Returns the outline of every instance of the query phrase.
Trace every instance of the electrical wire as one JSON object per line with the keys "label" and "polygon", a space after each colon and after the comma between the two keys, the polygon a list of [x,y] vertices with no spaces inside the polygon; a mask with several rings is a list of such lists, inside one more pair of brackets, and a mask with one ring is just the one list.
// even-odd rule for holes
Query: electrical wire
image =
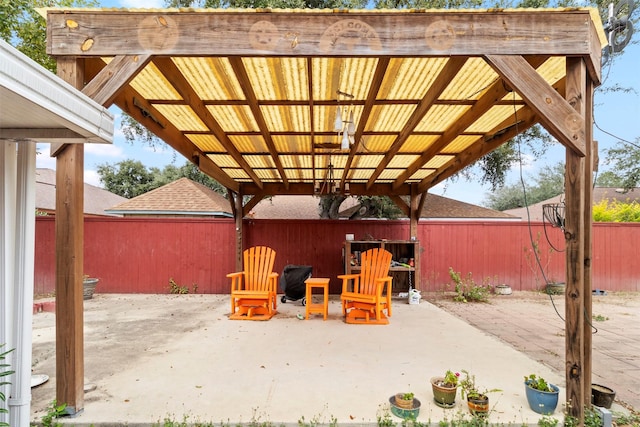
{"label": "electrical wire", "polygon": [[[527,193],[523,175],[522,152],[520,138],[516,136],[516,140],[518,149],[519,176],[523,191],[524,204],[527,212],[527,220],[529,236],[533,254],[544,281],[546,284],[548,281],[545,271],[543,267],[538,253],[535,249],[535,245],[534,240],[531,222],[531,217],[527,197]],[[515,90],[512,94],[516,135],[519,135],[517,112],[515,94]],[[558,317],[565,323],[565,320],[558,310],[554,301],[551,293],[547,292],[553,307]]]}
{"label": "electrical wire", "polygon": [[598,130],[620,141],[630,145],[636,148],[640,149],[640,145],[638,145],[632,142],[613,134],[601,128],[594,119],[594,124]]}

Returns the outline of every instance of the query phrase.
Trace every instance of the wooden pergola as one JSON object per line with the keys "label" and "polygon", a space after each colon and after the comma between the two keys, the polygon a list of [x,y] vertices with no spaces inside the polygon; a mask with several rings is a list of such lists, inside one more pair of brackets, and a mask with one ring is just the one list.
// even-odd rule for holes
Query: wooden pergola
{"label": "wooden pergola", "polygon": [[[228,189],[236,220],[238,261],[242,249],[242,217],[265,196],[283,194],[389,195],[409,216],[411,237],[416,235],[418,218],[428,190],[539,122],[566,148],[566,382],[572,414],[583,419],[585,405],[590,403],[591,371],[591,333],[588,321],[591,315],[591,185],[595,154],[592,132],[593,90],[600,82],[601,51],[606,41],[597,10],[565,9],[463,10],[199,10],[47,9],[48,53],[57,58],[59,75],[105,107],[114,103]],[[64,185],[58,186],[56,225],[57,247],[57,401],[66,403],[72,413],[83,409],[82,236],[82,146],[60,145],[51,150],[57,161],[58,176],[68,177]],[[342,120],[335,126],[338,110]]]}

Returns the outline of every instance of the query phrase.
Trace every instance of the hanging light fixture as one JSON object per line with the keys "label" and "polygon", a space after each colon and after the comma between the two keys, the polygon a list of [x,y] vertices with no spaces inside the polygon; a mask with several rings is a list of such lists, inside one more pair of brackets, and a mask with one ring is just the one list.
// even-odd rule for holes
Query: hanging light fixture
{"label": "hanging light fixture", "polygon": [[354,95],[338,90],[336,92],[338,96],[338,106],[336,112],[336,117],[334,123],[334,131],[337,132],[341,142],[341,150],[348,150],[351,144],[355,143],[355,139],[354,137],[356,128],[354,116],[353,105],[345,115],[346,120],[342,118],[342,107],[340,103],[340,96],[353,100]]}

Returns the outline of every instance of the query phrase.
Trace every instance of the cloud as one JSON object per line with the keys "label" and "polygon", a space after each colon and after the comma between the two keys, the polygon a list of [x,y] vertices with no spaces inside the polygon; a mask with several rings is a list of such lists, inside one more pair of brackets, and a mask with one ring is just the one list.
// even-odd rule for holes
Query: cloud
{"label": "cloud", "polygon": [[96,143],[92,144],[85,144],[85,155],[93,155],[101,157],[122,158],[124,154],[122,147],[114,144],[99,144]]}
{"label": "cloud", "polygon": [[97,187],[103,188],[103,184],[100,181],[100,177],[98,173],[94,170],[87,170],[87,168],[84,172],[84,181],[85,183],[93,185]]}

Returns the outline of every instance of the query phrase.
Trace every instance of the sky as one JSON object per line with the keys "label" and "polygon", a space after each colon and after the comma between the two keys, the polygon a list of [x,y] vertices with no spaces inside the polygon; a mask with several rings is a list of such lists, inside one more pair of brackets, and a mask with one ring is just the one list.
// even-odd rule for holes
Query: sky
{"label": "sky", "polygon": [[[620,144],[618,137],[633,143],[640,135],[640,43],[625,47],[625,53],[610,65],[605,65],[602,70],[603,83],[600,88],[612,86],[631,87],[636,91],[632,93],[606,93],[596,88],[594,103],[594,139],[598,142],[600,162],[599,172],[607,170],[605,150]],[[121,111],[115,106],[109,110],[115,115],[114,144],[85,144],[85,182],[101,187],[97,167],[102,164],[113,164],[128,159],[139,160],[148,167],[157,167],[161,169],[169,163],[180,167],[187,161],[167,145],[162,143],[154,149],[141,143],[130,144],[126,142],[120,128]],[[484,204],[491,189],[490,186],[460,178],[454,181],[446,181],[429,190],[430,193],[478,205]],[[522,165],[515,164],[507,175],[506,185],[519,184],[521,175],[526,182],[536,177],[542,168],[564,162],[566,150],[561,144],[557,143],[542,157],[534,159],[529,156]],[[164,0],[104,0],[100,2],[102,7],[145,8],[163,8]],[[48,144],[40,144],[36,161],[37,167],[55,169],[55,159],[50,157]],[[637,27],[634,40],[640,39]]]}

